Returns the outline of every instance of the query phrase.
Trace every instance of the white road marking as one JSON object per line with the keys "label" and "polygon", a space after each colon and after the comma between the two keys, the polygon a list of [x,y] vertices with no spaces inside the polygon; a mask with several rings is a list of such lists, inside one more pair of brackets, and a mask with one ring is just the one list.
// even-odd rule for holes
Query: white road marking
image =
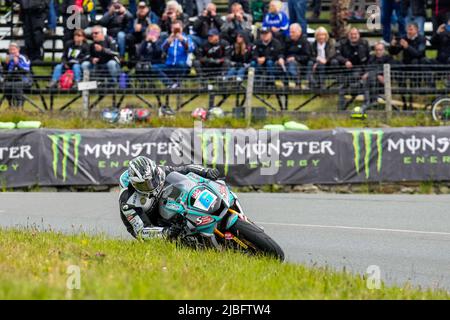
{"label": "white road marking", "polygon": [[323,225],[301,224],[278,223],[264,222],[256,222],[257,224],[268,225],[289,226],[293,227],[314,228],[324,228],[337,229],[356,230],[371,231],[386,232],[407,233],[420,234],[437,235],[441,235],[450,236],[450,232],[441,232],[425,231],[413,230],[395,229],[377,228],[359,227],[341,226]]}

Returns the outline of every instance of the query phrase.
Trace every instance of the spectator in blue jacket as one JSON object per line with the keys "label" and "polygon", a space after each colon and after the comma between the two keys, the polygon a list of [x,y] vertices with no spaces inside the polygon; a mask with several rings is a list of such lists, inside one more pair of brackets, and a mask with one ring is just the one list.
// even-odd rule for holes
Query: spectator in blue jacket
{"label": "spectator in blue jacket", "polygon": [[280,39],[284,37],[289,35],[289,19],[285,13],[281,11],[282,7],[281,1],[277,0],[272,0],[269,5],[268,13],[264,17],[262,27],[270,28],[274,36]]}
{"label": "spectator in blue jacket", "polygon": [[11,107],[23,107],[24,98],[23,97],[23,89],[31,87],[31,72],[30,74],[31,67],[30,60],[25,56],[21,54],[19,46],[15,43],[10,43],[5,62],[6,67],[5,78],[5,85],[4,94],[8,102]]}
{"label": "spectator in blue jacket", "polygon": [[[195,47],[190,37],[183,33],[183,21],[177,20],[171,24],[171,35],[166,39],[162,45],[162,48],[166,55],[166,61],[164,65],[154,67],[159,74],[162,82],[167,86],[171,88],[177,88],[179,85],[178,79],[189,71],[188,58],[189,54],[194,52]],[[175,78],[175,80],[171,80],[170,78]]]}

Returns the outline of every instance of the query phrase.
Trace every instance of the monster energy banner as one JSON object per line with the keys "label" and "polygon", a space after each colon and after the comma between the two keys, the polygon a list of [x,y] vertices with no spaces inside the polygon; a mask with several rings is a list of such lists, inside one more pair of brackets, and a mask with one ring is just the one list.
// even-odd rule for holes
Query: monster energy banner
{"label": "monster energy banner", "polygon": [[285,131],[210,129],[195,128],[191,129],[162,128],[156,129],[90,130],[26,130],[0,131],[0,183],[3,189],[17,187],[37,185],[44,186],[75,185],[116,185],[121,173],[127,168],[129,160],[139,155],[145,155],[155,160],[160,165],[176,166],[194,163],[218,168],[229,183],[234,185],[293,184],[315,183],[330,184],[375,181],[393,181],[450,180],[450,127],[427,128],[373,129],[346,129],[311,131]]}

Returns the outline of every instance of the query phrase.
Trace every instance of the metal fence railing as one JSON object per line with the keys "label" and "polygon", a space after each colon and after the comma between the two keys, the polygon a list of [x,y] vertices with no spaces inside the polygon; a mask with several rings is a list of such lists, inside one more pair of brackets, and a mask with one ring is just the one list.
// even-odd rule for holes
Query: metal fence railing
{"label": "metal fence railing", "polygon": [[[52,76],[35,76],[28,74],[5,74],[0,85],[1,102],[12,107],[22,107],[28,103],[32,106],[42,111],[57,109],[64,110],[75,105],[80,105],[79,101],[84,91],[92,100],[85,108],[94,109],[100,100],[110,97],[115,105],[119,106],[131,98],[139,100],[150,108],[169,103],[169,97],[177,99],[175,108],[179,110],[200,97],[207,97],[207,107],[220,106],[227,100],[234,106],[243,106],[249,94],[265,106],[274,110],[299,110],[311,99],[323,96],[338,96],[337,104],[326,106],[331,111],[345,110],[358,95],[366,103],[375,103],[380,98],[385,99],[385,109],[390,112],[393,98],[411,103],[416,100],[425,102],[432,100],[434,96],[450,94],[450,65],[373,65],[351,68],[337,67],[313,68],[312,65],[301,66],[295,70],[286,66],[254,67],[251,82],[248,77],[250,68],[243,69],[217,68],[168,68],[164,66],[149,66],[143,69],[135,69],[127,73],[121,71],[118,66],[107,69],[106,65],[98,70],[92,69],[84,73],[82,84],[90,81],[91,87],[78,87],[75,82],[72,88],[64,89],[57,86],[47,88]],[[300,105],[294,105],[297,97],[305,98]],[[270,102],[268,98],[277,100],[279,105]],[[254,84],[248,89],[249,83]],[[282,97],[284,102],[280,103]]]}

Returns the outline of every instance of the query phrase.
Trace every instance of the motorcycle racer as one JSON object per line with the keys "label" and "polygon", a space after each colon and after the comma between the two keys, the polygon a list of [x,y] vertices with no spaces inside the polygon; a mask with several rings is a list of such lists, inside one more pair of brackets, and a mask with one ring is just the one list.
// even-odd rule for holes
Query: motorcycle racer
{"label": "motorcycle racer", "polygon": [[119,206],[121,218],[129,233],[134,237],[143,240],[154,237],[162,237],[173,238],[177,236],[180,231],[179,226],[158,226],[157,221],[159,216],[158,203],[165,181],[166,175],[174,171],[184,174],[191,172],[212,180],[217,180],[220,172],[216,169],[211,169],[196,165],[188,165],[176,167],[168,166],[157,166],[153,160],[143,156],[138,156],[130,161],[128,169],[119,177],[120,185]]}

